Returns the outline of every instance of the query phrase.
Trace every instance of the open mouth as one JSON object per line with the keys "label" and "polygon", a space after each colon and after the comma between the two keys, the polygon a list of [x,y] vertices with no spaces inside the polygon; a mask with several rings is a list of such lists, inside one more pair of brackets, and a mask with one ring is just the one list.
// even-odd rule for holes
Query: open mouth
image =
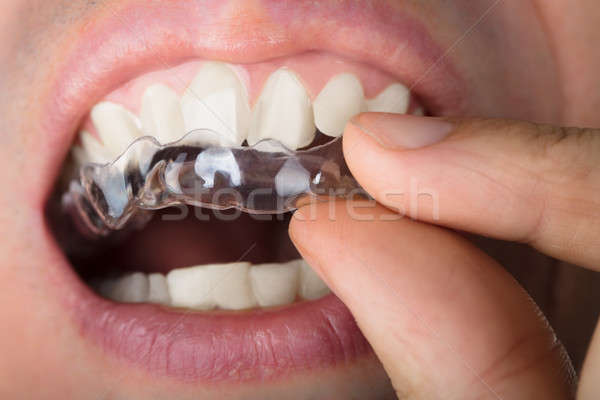
{"label": "open mouth", "polygon": [[[323,53],[310,52],[291,57],[247,65],[235,65],[212,61],[192,61],[169,69],[150,72],[128,82],[94,105],[82,125],[63,172],[64,176],[71,175],[88,163],[106,164],[117,159],[136,139],[149,135],[163,145],[176,142],[190,132],[208,129],[217,133],[219,142],[229,146],[253,146],[264,140],[277,141],[291,151],[310,147],[341,135],[348,120],[361,112],[424,113],[405,85],[372,68]],[[85,252],[71,246],[72,263],[80,274],[100,295],[117,302],[140,303],[147,302],[191,310],[243,310],[286,306],[298,301],[317,300],[330,291],[295,250],[287,235],[290,213],[258,216],[224,211],[213,212],[192,206],[192,209],[164,210],[156,214],[150,227],[125,235],[119,230],[85,246]],[[248,165],[246,172],[258,174],[258,166]],[[145,164],[151,156],[142,156],[136,163]],[[70,242],[76,232],[67,232]]]}
{"label": "open mouth", "polygon": [[[84,238],[63,223],[66,217],[60,214],[56,195],[47,204],[48,220],[70,266],[69,272],[63,271],[63,282],[71,282],[63,297],[83,335],[118,360],[161,377],[175,377],[191,383],[256,382],[281,381],[306,372],[332,370],[366,361],[379,365],[351,315],[298,253],[286,234],[291,212],[257,216],[250,213],[185,206],[156,210],[142,228],[117,230],[99,239]],[[206,128],[218,133],[228,146],[252,146],[266,139],[276,140],[291,151],[307,150],[341,135],[348,120],[364,111],[438,114],[459,106],[451,101],[454,92],[436,84],[415,93],[408,88],[420,78],[413,56],[414,72],[394,75],[390,64],[381,69],[362,55],[347,49],[339,51],[319,35],[320,45],[299,41],[309,36],[302,34],[294,47],[291,39],[282,40],[280,50],[264,45],[263,53],[253,50],[248,58],[233,51],[193,51],[147,67],[149,57],[162,50],[161,39],[145,53],[144,68],[136,69],[132,60],[92,69],[103,83],[84,88],[62,84],[57,100],[69,105],[67,98],[89,94],[95,101],[79,100],[76,105],[62,110],[51,126],[75,130],[71,136],[63,135],[57,141],[65,144],[63,162],[54,192],[59,195],[67,189],[65,184],[87,163],[107,164],[123,153],[132,142],[143,136],[151,136],[164,145],[178,140],[188,132]],[[371,366],[364,380],[377,380],[382,394],[391,393],[384,372]],[[161,35],[165,30],[145,28],[147,35]],[[426,57],[435,61],[437,52]],[[353,382],[347,390],[358,390]]]}

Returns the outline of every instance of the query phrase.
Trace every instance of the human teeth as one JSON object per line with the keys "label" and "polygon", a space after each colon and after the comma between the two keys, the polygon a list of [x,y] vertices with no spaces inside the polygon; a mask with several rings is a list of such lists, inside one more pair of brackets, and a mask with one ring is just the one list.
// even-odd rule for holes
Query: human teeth
{"label": "human teeth", "polygon": [[136,116],[121,106],[117,104],[109,102],[102,102],[94,106],[91,112],[91,118],[105,149],[106,149],[111,158],[119,156],[136,138],[141,136],[140,124]]}
{"label": "human teeth", "polygon": [[169,292],[171,296],[171,304],[175,306],[193,308],[206,310],[218,307],[225,309],[242,309],[254,307],[256,302],[251,290],[248,274],[249,262],[239,262],[230,264],[206,265],[172,270],[167,275],[167,281]]}
{"label": "human teeth", "polygon": [[141,114],[140,115],[142,127],[144,134],[156,137],[161,144],[173,142],[179,139],[185,134],[185,130],[182,112],[178,95],[171,89],[163,84],[156,84],[150,86],[146,89],[142,98]]}
{"label": "human teeth", "polygon": [[183,95],[181,100],[181,104],[186,132],[204,128],[211,129],[224,135],[225,143],[231,142],[236,145],[241,145],[246,138],[250,119],[250,111],[246,89],[232,68],[226,64],[214,62],[207,62],[203,66]]}
{"label": "human teeth", "polygon": [[240,185],[242,180],[242,174],[239,165],[230,149],[222,148],[211,148],[204,151],[197,156],[194,166],[194,170],[197,176],[203,179],[204,183],[204,187],[212,188],[218,175],[225,175],[229,179],[230,185],[236,187]]}
{"label": "human teeth", "polygon": [[[85,131],[81,132],[81,145],[73,146],[72,155],[78,165],[89,162],[106,163],[115,160],[137,138],[145,134],[153,136],[163,145],[190,136],[186,141],[208,141],[211,145],[240,146],[246,139],[249,145],[255,145],[262,151],[279,151],[283,149],[275,143],[293,150],[307,146],[315,139],[315,128],[332,137],[341,135],[349,119],[363,111],[406,113],[410,102],[410,90],[400,83],[393,83],[372,99],[365,99],[362,86],[358,78],[350,73],[343,73],[333,76],[322,89],[312,104],[309,96],[299,77],[288,68],[280,68],[270,75],[252,111],[250,110],[247,89],[232,65],[218,62],[205,62],[180,98],[177,93],[165,84],[154,84],[145,88],[142,98],[139,118],[121,105],[106,101],[98,103],[91,111],[91,119],[97,131],[97,138]],[[418,114],[420,109],[416,109],[411,113]],[[263,139],[276,139],[269,142]],[[190,135],[194,131],[199,135]]]}
{"label": "human teeth", "polygon": [[416,107],[412,113],[412,114],[416,116],[424,116],[425,114],[425,112],[423,108],[421,107]]}
{"label": "human teeth", "polygon": [[259,306],[264,307],[283,305],[294,302],[298,288],[299,276],[299,261],[295,260],[282,264],[265,264],[253,266],[250,270],[250,280],[255,297]]}
{"label": "human teeth", "polygon": [[300,283],[299,294],[301,298],[308,300],[312,300],[320,298],[329,293],[331,291],[322,280],[304,260],[300,260]]}
{"label": "human teeth", "polygon": [[410,90],[402,84],[396,83],[389,86],[373,99],[367,101],[367,108],[369,112],[380,112],[404,114],[408,111],[410,96]]}
{"label": "human teeth", "polygon": [[104,164],[112,160],[109,153],[98,140],[93,137],[88,131],[82,131],[80,134],[81,147],[76,145],[72,149],[75,160],[79,165],[89,162]]}
{"label": "human teeth", "polygon": [[90,157],[87,153],[81,146],[75,145],[71,148],[71,153],[76,165],[82,165],[90,161]]}
{"label": "human teeth", "polygon": [[250,264],[241,262],[215,266],[215,276],[218,280],[213,287],[213,297],[217,306],[224,309],[241,309],[255,307],[256,301],[251,289],[248,272]]}
{"label": "human teeth", "polygon": [[149,286],[148,298],[148,302],[166,305],[170,305],[170,297],[165,276],[159,273],[153,273],[148,276]]}
{"label": "human teeth", "polygon": [[169,190],[176,194],[183,194],[179,180],[179,175],[187,154],[183,153],[178,155],[176,159],[171,163],[166,166],[164,176],[166,185]]}
{"label": "human teeth", "polygon": [[214,308],[215,304],[212,297],[212,287],[214,278],[211,272],[210,266],[197,266],[187,268],[175,269],[169,272],[166,277],[168,289],[171,297],[171,303],[173,306],[184,307],[208,310]]}
{"label": "human teeth", "polygon": [[159,273],[146,274],[138,272],[128,274],[118,278],[114,278],[93,282],[92,286],[103,296],[114,301],[136,303],[145,302],[177,307],[204,310],[210,310],[217,308],[228,310],[239,310],[252,308],[257,306],[264,307],[280,306],[293,303],[297,297],[307,300],[313,300],[323,297],[331,291],[304,260],[298,259],[284,263],[271,263],[252,266],[246,262],[204,265],[171,270],[166,276]]}
{"label": "human teeth", "polygon": [[118,278],[105,281],[100,284],[99,291],[103,296],[112,300],[120,302],[128,302],[135,303],[148,301],[149,283],[147,276],[142,273],[136,272]]}
{"label": "human teeth", "polygon": [[356,76],[347,73],[334,76],[321,91],[313,103],[315,124],[319,131],[327,135],[336,137],[341,135],[347,122],[354,116],[366,110],[366,104],[363,91],[362,86]]}
{"label": "human teeth", "polygon": [[263,139],[277,139],[288,148],[293,150],[310,144],[315,137],[315,126],[312,105],[308,94],[294,73],[286,69],[282,68],[273,73],[268,79],[258,100],[252,112],[252,118],[247,140],[249,144],[253,145]]}
{"label": "human teeth", "polygon": [[284,197],[298,195],[307,192],[310,188],[310,174],[297,160],[289,159],[283,165],[275,177],[275,186],[276,192],[279,196]]}

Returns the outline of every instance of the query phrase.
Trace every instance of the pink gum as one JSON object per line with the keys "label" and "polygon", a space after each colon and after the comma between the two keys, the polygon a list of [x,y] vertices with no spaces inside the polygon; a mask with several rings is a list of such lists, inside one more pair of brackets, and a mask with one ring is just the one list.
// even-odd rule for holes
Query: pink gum
{"label": "pink gum", "polygon": [[[313,101],[331,77],[343,73],[352,73],[361,81],[366,98],[373,98],[391,84],[397,82],[392,76],[365,64],[347,60],[333,54],[320,52],[307,52],[302,54],[251,64],[233,64],[234,69],[247,88],[251,107],[259,96],[268,77],[277,69],[285,67],[295,72],[307,90]],[[146,73],[128,82],[107,95],[103,100],[118,103],[139,116],[143,93],[148,86],[159,83],[168,86],[181,95],[197,74],[205,60],[192,60],[179,65]],[[93,135],[98,136],[89,116],[84,121],[82,128]],[[409,106],[408,113],[413,113],[420,104],[412,97]]]}
{"label": "pink gum", "polygon": [[[366,98],[374,97],[389,85],[395,81],[391,76],[369,66],[355,62],[349,61],[331,54],[311,52],[289,57],[276,59],[265,62],[250,64],[239,64],[233,66],[248,89],[251,106],[256,101],[267,78],[278,68],[286,67],[295,72],[300,79],[310,95],[311,99],[315,98],[331,77],[341,73],[353,73],[362,83]],[[171,68],[150,72],[132,80],[106,96],[104,100],[111,101],[122,105],[135,113],[139,112],[143,92],[149,85],[159,83],[165,84],[181,94],[194,78],[204,60],[194,60]]]}

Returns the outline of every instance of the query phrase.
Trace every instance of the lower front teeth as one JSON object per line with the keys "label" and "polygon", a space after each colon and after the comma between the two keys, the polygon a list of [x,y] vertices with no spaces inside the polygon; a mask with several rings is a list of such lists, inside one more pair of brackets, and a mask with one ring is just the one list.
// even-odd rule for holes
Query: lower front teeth
{"label": "lower front teeth", "polygon": [[129,274],[117,279],[101,281],[97,284],[99,293],[105,297],[123,302],[138,303],[147,301],[149,292],[149,283],[148,278],[145,274],[138,272]]}
{"label": "lower front teeth", "polygon": [[290,262],[282,264],[271,264],[257,265],[250,269],[249,274],[251,285],[258,305],[262,307],[266,307],[292,303],[296,299],[299,280],[299,265],[302,263],[307,264],[300,260],[295,260]]}
{"label": "lower front teeth", "polygon": [[171,305],[179,307],[186,307],[198,309],[212,309],[216,307],[227,309],[240,309],[253,307],[255,303],[248,280],[248,269],[250,264],[245,262],[217,265],[206,265],[172,270],[167,275],[167,281],[171,297]]}
{"label": "lower front teeth", "polygon": [[153,303],[176,307],[204,310],[218,309],[235,310],[249,309],[257,306],[262,307],[280,306],[293,303],[296,299],[313,300],[327,295],[330,291],[325,284],[304,260],[299,259],[285,263],[252,265],[246,262],[197,266],[172,270],[165,276],[158,273],[146,274],[138,272],[128,274],[116,279],[108,279],[98,282],[94,285],[102,296],[118,302],[138,303],[143,302]]}
{"label": "lower front teeth", "polygon": [[147,302],[154,303],[166,305],[171,305],[171,299],[167,283],[165,276],[159,273],[153,273],[148,275],[148,280],[149,284],[148,297]]}

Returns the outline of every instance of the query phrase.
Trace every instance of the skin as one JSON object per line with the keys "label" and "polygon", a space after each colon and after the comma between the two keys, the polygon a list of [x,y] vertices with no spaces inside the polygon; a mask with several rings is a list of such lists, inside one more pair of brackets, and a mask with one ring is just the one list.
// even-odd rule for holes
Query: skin
{"label": "skin", "polygon": [[[418,180],[445,194],[440,210],[441,222],[427,220],[359,223],[341,212],[336,220],[293,221],[290,234],[301,251],[353,313],[401,398],[464,398],[472,397],[531,398],[568,398],[573,377],[563,354],[527,297],[499,264],[449,228],[532,245],[537,251],[590,268],[598,268],[600,258],[594,246],[598,223],[598,141],[591,134],[548,129],[510,123],[454,122],[450,137],[424,151],[383,148],[375,138],[376,116],[363,116],[345,132],[345,153],[352,170],[368,191],[388,207],[397,206],[378,196],[377,177],[373,173],[409,162]],[[0,398],[198,398],[238,398],[296,393],[299,398],[325,381],[330,394],[363,376],[366,390],[379,385],[382,398],[387,394],[379,363],[374,358],[326,372],[298,375],[282,386],[256,384],[218,390],[167,379],[158,379],[112,359],[84,340],[57,299],[60,288],[47,272],[49,243],[42,208],[44,194],[26,185],[39,171],[40,138],[46,134],[39,123],[42,111],[52,98],[49,79],[60,67],[60,56],[74,41],[74,32],[103,15],[105,8],[120,1],[5,0],[2,4],[0,42],[0,157],[4,166],[0,173],[5,189],[0,194],[0,253],[2,257],[0,303]],[[469,35],[453,46],[469,26],[489,8],[489,1],[396,1],[394,7],[407,8],[426,24],[438,43],[453,50],[448,55],[471,86],[459,116],[514,118],[563,126],[600,127],[600,52],[594,50],[599,38],[600,7],[596,0],[554,0],[505,0]],[[567,346],[572,355],[582,353],[598,312],[598,301],[585,296],[585,288],[595,293],[594,277],[554,266],[554,276],[521,263],[522,257],[516,257],[517,263],[504,263],[534,295],[559,332],[559,336],[579,345]],[[519,202],[520,190],[502,192],[509,201],[488,219],[477,213],[495,198],[492,186],[488,197],[474,197],[467,187],[446,188],[436,171],[462,166],[483,176],[493,176],[500,186],[517,189],[527,186],[524,178],[557,183],[552,188],[540,187],[535,199],[556,205],[542,228],[528,230],[523,224],[537,203],[533,201]],[[592,345],[582,377],[581,398],[592,398],[597,390],[599,340]],[[521,167],[507,172],[488,160],[502,157]],[[401,136],[406,130],[401,121],[391,120],[384,130]],[[260,14],[260,2],[231,2],[245,4],[255,17]],[[407,178],[391,173],[385,185],[397,186]],[[471,156],[452,164],[453,151]],[[507,258],[506,247],[485,244]],[[379,206],[367,211],[377,215],[391,212]],[[376,273],[366,273],[363,260],[369,260]],[[586,205],[574,211],[567,199]],[[468,209],[453,206],[467,201],[474,206]],[[333,252],[346,255],[340,258],[326,257]],[[436,151],[445,151],[446,158],[436,157]],[[444,171],[460,175],[461,169]],[[583,310],[576,319],[572,310]],[[360,298],[351,295],[360,288]]]}
{"label": "skin", "polygon": [[[599,171],[595,164],[600,151],[599,130],[541,126],[528,123],[493,120],[437,120],[381,114],[362,114],[347,126],[344,138],[346,158],[354,175],[381,205],[371,204],[372,220],[368,223],[343,207],[338,218],[295,218],[289,231],[297,247],[350,309],[383,363],[400,398],[570,398],[575,387],[573,373],[566,354],[548,324],[530,298],[498,263],[446,227],[526,243],[542,252],[597,271],[600,264],[600,256],[595,245],[600,225]],[[598,392],[597,344],[593,344],[583,371],[579,399],[595,398]],[[417,197],[418,212],[411,211],[410,196],[388,195],[412,192],[407,180],[414,179],[440,199],[437,212],[428,197]],[[415,218],[390,220],[390,209]],[[378,176],[373,173],[373,161],[389,174]],[[503,205],[503,214],[489,212],[499,200]],[[377,238],[370,247],[358,245],[371,237]],[[332,248],[341,255],[333,260],[326,255]],[[328,207],[323,206],[314,212],[326,217]],[[357,215],[368,216],[366,203]],[[440,142],[440,131],[447,135]],[[310,212],[300,209],[300,216]]]}

